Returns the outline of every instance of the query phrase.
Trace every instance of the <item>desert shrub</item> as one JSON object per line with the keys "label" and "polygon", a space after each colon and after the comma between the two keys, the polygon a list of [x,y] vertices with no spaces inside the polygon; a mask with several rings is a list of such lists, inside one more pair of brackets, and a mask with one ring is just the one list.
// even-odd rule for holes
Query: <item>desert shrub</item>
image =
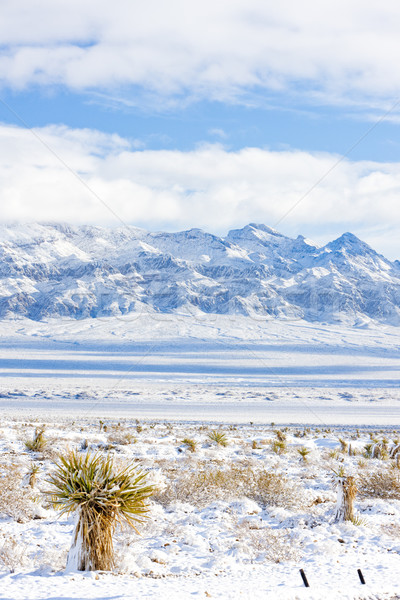
{"label": "desert shrub", "polygon": [[196,441],[190,438],[185,438],[182,440],[182,444],[186,446],[191,452],[195,452],[196,450],[197,445]]}
{"label": "desert shrub", "polygon": [[279,563],[287,561],[297,561],[301,559],[302,555],[302,546],[298,539],[292,530],[282,529],[274,529],[268,528],[252,529],[245,523],[239,524],[235,531],[237,540],[245,543],[248,552],[251,558],[262,558],[269,562]]}
{"label": "desert shrub", "polygon": [[276,454],[280,455],[284,453],[285,453],[286,449],[287,449],[286,442],[282,440],[276,439],[278,440],[273,440],[271,443],[271,450]]}
{"label": "desert shrub", "polygon": [[396,538],[400,538],[400,524],[395,522],[385,524],[381,525],[381,529],[382,533],[390,537]]}
{"label": "desert shrub", "polygon": [[396,470],[378,470],[380,471],[366,472],[359,476],[357,484],[359,495],[362,498],[400,499],[400,473]]}
{"label": "desert shrub", "polygon": [[281,442],[285,442],[286,440],[286,435],[283,431],[279,430],[278,430],[275,432],[277,440]]}
{"label": "desert shrub", "polygon": [[22,488],[22,474],[19,468],[15,465],[0,465],[0,513],[8,516],[20,522],[25,521],[33,517],[35,512],[34,497],[27,490]]}
{"label": "desert shrub", "polygon": [[92,455],[88,453],[84,455],[71,451],[66,457],[60,455],[55,472],[47,479],[51,487],[46,493],[50,498],[54,507],[59,509],[61,514],[78,513],[71,549],[68,556],[68,567],[77,570],[111,570],[114,565],[113,534],[117,525],[125,523],[136,530],[135,523],[142,521],[148,511],[147,501],[153,492],[153,487],[145,484],[146,475],[129,466],[115,473],[112,459],[98,454]]}
{"label": "desert shrub", "polygon": [[307,458],[308,454],[310,454],[311,450],[306,447],[301,447],[303,448],[298,448],[297,451],[301,458],[304,462],[307,462]]}
{"label": "desert shrub", "polygon": [[107,438],[108,444],[123,445],[128,445],[134,442],[135,438],[134,438],[133,434],[127,431],[115,431],[117,432],[110,433]]}
{"label": "desert shrub", "polygon": [[225,433],[216,430],[212,430],[208,435],[209,440],[219,445],[224,447],[228,446],[228,440]]}
{"label": "desert shrub", "polygon": [[42,452],[47,445],[47,441],[44,436],[44,427],[39,429],[37,427],[32,440],[26,440],[25,445],[28,450],[35,452]]}
{"label": "desert shrub", "polygon": [[25,566],[28,548],[26,544],[24,544],[20,538],[14,535],[6,535],[2,534],[0,540],[0,565],[6,570],[12,572]]}
{"label": "desert shrub", "polygon": [[169,504],[176,501],[188,502],[200,507],[206,506],[215,500],[231,500],[241,497],[247,497],[261,504],[288,507],[303,503],[302,489],[280,474],[263,471],[255,471],[248,467],[234,466],[225,470],[219,469],[210,469],[205,465],[198,465],[196,471],[189,471],[175,470],[168,473],[169,482],[163,492],[155,494],[155,499],[164,504]]}

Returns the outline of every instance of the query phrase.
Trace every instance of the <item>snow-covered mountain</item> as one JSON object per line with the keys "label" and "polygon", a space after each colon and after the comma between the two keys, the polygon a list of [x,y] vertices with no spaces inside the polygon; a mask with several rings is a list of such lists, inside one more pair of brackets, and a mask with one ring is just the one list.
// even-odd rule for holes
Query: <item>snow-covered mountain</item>
{"label": "snow-covered mountain", "polygon": [[35,320],[58,316],[77,318],[110,316],[143,311],[192,313],[199,316],[209,313],[250,315],[254,318],[267,316],[289,319],[302,318],[311,321],[359,324],[372,320],[393,325],[400,325],[400,263],[389,261],[351,233],[347,233],[321,248],[302,236],[291,239],[266,226],[253,223],[228,233],[225,239],[196,229],[175,233],[153,233],[137,228],[108,229],[92,226],[75,227],[58,224],[4,225],[0,227],[0,318],[23,316]]}

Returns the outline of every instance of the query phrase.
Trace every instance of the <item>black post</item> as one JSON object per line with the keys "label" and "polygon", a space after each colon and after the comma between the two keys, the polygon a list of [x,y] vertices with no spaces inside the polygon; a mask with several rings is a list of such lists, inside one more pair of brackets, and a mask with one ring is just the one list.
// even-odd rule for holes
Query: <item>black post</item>
{"label": "black post", "polygon": [[307,578],[303,569],[300,569],[300,574],[301,576],[305,587],[310,587],[308,582]]}
{"label": "black post", "polygon": [[358,574],[361,582],[361,584],[365,584],[365,580],[363,575],[361,571],[361,569],[357,569]]}

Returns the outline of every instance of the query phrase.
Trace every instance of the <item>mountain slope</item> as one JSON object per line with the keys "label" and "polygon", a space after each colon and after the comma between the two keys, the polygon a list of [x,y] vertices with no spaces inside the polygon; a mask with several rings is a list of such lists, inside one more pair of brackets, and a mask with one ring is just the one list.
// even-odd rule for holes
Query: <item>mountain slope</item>
{"label": "mountain slope", "polygon": [[36,320],[57,316],[79,318],[117,315],[143,311],[171,313],[175,312],[240,314],[263,318],[267,316],[289,319],[303,318],[312,321],[358,324],[371,320],[394,325],[400,325],[400,263],[387,260],[350,232],[321,248],[301,236],[291,239],[266,226],[252,223],[241,229],[231,231],[223,238],[195,229],[174,233],[152,233],[136,228],[109,229],[91,226],[75,227],[59,224],[4,225],[0,227],[0,318],[25,317]]}

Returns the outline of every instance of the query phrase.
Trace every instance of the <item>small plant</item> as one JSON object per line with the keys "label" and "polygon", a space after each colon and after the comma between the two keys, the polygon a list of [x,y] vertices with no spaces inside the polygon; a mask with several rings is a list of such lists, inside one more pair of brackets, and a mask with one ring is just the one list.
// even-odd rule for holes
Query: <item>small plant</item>
{"label": "small plant", "polygon": [[310,449],[309,449],[306,447],[301,447],[303,448],[298,448],[297,451],[301,458],[304,462],[307,462],[307,457],[310,453]]}
{"label": "small plant", "polygon": [[31,467],[26,476],[26,480],[29,486],[32,488],[34,487],[37,479],[37,474],[39,471],[39,465],[37,464],[32,463]]}
{"label": "small plant", "polygon": [[346,441],[344,439],[340,438],[339,439],[340,446],[340,450],[342,453],[346,453],[348,450],[348,445]]}
{"label": "small plant", "polygon": [[367,458],[372,458],[372,452],[374,445],[373,443],[369,443],[364,446],[364,457]]}
{"label": "small plant", "polygon": [[276,433],[277,440],[281,442],[285,442],[286,440],[286,434],[281,431],[282,430],[278,430],[274,433]]}
{"label": "small plant", "polygon": [[251,446],[252,449],[255,450],[261,449],[261,448],[256,440],[253,440]]}
{"label": "small plant", "polygon": [[47,444],[47,441],[44,436],[44,427],[40,429],[36,428],[35,431],[34,436],[32,440],[26,440],[25,445],[28,450],[35,452],[39,452],[43,451]]}
{"label": "small plant", "polygon": [[212,430],[208,435],[209,440],[219,445],[224,447],[228,446],[228,440],[225,434],[226,433],[220,432],[222,431]]}
{"label": "small plant", "polygon": [[112,537],[117,524],[127,524],[136,530],[135,522],[141,522],[148,511],[146,502],[153,492],[153,487],[146,484],[146,475],[130,466],[115,473],[112,459],[98,454],[92,455],[88,453],[84,455],[71,451],[67,456],[60,456],[56,465],[56,470],[48,479],[51,489],[45,492],[54,507],[60,509],[61,514],[77,513],[77,519],[71,548],[68,557],[68,568],[80,571],[101,570],[111,570],[114,565],[114,554]]}
{"label": "small plant", "polygon": [[191,452],[195,452],[196,450],[197,445],[196,441],[190,438],[185,438],[182,440],[182,444],[186,446]]}
{"label": "small plant", "polygon": [[278,440],[273,440],[271,443],[271,450],[275,453],[279,455],[283,454],[286,450],[287,447],[285,442],[284,441],[280,441],[277,439]]}

